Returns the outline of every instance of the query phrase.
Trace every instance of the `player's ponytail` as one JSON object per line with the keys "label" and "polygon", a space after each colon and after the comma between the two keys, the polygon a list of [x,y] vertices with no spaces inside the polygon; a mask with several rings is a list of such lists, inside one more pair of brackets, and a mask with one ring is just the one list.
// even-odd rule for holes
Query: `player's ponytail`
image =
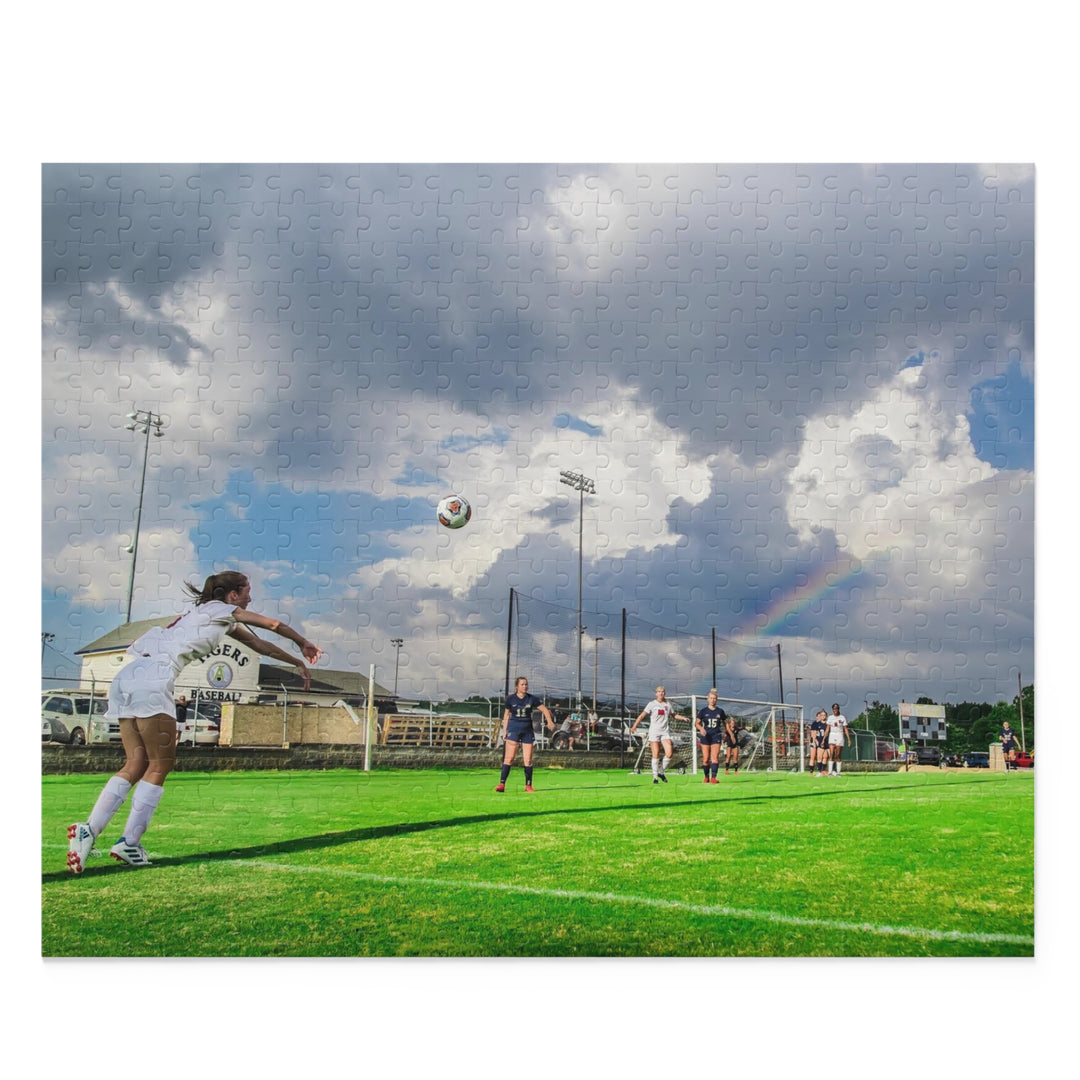
{"label": "player's ponytail", "polygon": [[223,601],[230,592],[242,590],[248,583],[246,575],[236,571],[226,571],[216,574],[210,575],[205,581],[201,589],[185,581],[183,585],[184,590],[197,606],[214,600]]}

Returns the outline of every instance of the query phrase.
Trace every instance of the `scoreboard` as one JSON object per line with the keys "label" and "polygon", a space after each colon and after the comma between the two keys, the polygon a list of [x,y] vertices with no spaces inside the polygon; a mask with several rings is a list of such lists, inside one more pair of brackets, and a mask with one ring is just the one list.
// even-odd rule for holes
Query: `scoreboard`
{"label": "scoreboard", "polygon": [[925,704],[919,705],[901,702],[898,708],[901,738],[921,741],[930,740],[944,741],[946,737],[945,706]]}

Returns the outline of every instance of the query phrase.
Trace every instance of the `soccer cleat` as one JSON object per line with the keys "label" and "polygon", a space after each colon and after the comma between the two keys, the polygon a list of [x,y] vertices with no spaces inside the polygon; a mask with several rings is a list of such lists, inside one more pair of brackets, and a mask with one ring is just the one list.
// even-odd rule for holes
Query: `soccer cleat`
{"label": "soccer cleat", "polygon": [[668,782],[666,773],[662,772],[658,775],[661,781],[666,784]]}
{"label": "soccer cleat", "polygon": [[707,774],[704,778],[703,783],[707,784],[710,783],[710,778]]}
{"label": "soccer cleat", "polygon": [[709,782],[713,784],[717,784],[719,781],[718,782],[718,777],[712,777]]}
{"label": "soccer cleat", "polygon": [[525,792],[532,793],[534,789],[531,784],[526,784],[524,788]]}
{"label": "soccer cleat", "polygon": [[725,775],[729,775],[729,769],[727,768],[725,768],[724,773]]}
{"label": "soccer cleat", "polygon": [[67,859],[68,870],[75,874],[81,874],[85,868],[86,861],[94,845],[94,836],[86,823],[74,823],[68,827],[67,833],[69,844]]}
{"label": "soccer cleat", "polygon": [[126,839],[122,838],[110,850],[111,857],[132,866],[147,866],[152,865],[144,848],[139,845],[131,845],[127,843]]}
{"label": "soccer cleat", "polygon": [[656,784],[659,784],[659,779],[654,777],[652,782],[653,782],[654,786]]}
{"label": "soccer cleat", "polygon": [[505,783],[501,782],[496,786],[495,791],[500,793],[505,792]]}

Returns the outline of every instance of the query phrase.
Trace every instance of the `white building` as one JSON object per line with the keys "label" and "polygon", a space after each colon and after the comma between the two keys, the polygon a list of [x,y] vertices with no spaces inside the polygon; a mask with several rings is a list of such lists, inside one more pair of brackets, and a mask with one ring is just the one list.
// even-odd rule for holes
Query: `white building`
{"label": "white building", "polygon": [[[269,662],[239,641],[228,637],[209,657],[188,664],[176,681],[176,694],[192,698],[197,694],[201,700],[246,703],[287,698],[291,701],[324,701],[328,698],[354,698],[366,703],[368,688],[368,673],[312,669],[311,690],[303,690],[300,674],[295,668]],[[126,651],[130,644],[152,627],[169,625],[176,617],[172,615],[125,624],[76,651],[81,660],[81,689],[104,693],[119,670],[135,658]],[[377,702],[391,701],[392,693],[376,682],[373,691]]]}

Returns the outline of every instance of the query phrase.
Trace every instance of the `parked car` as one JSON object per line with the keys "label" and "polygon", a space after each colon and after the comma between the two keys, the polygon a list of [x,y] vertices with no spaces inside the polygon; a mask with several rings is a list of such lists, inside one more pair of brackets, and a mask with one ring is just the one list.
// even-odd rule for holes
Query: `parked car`
{"label": "parked car", "polygon": [[1015,765],[1022,768],[1033,768],[1034,764],[1034,759],[1030,754],[1024,751],[1018,751],[1014,761]]}
{"label": "parked car", "polygon": [[[105,730],[109,725],[102,719],[107,707],[107,700],[104,694],[91,695],[88,691],[61,689],[42,692],[42,742],[50,741],[81,745],[85,744],[89,736],[92,741],[105,741]],[[119,734],[118,725],[114,724],[117,738]]]}
{"label": "parked car", "polygon": [[989,752],[970,752],[965,755],[963,762],[963,766],[967,768],[989,768]]}
{"label": "parked car", "polygon": [[215,745],[219,742],[220,734],[221,708],[220,702],[199,700],[197,707],[194,702],[189,704],[185,721],[177,723],[178,744],[207,745]]}
{"label": "parked car", "polygon": [[637,750],[642,744],[641,736],[637,734],[629,736],[629,728],[632,720],[625,721],[625,727],[621,726],[617,718],[600,718],[586,737],[584,723],[573,726],[570,731],[556,730],[551,736],[551,744],[554,749],[568,749],[570,736],[574,737],[575,749],[584,750],[587,745],[590,750],[617,751],[623,748]]}
{"label": "parked car", "polygon": [[940,766],[941,762],[941,754],[938,748],[930,746],[925,746],[916,748],[916,762],[920,765],[927,765]]}

